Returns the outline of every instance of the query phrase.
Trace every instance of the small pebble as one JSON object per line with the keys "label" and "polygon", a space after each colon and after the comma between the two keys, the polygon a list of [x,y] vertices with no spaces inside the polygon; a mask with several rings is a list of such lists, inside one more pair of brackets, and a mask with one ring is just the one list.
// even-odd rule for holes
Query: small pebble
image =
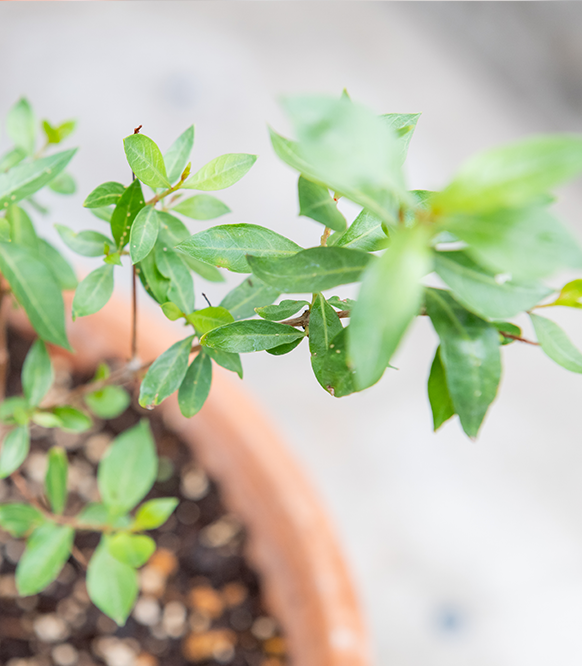
{"label": "small pebble", "polygon": [[0,576],[0,598],[13,598],[18,596],[14,576],[10,574]]}
{"label": "small pebble", "polygon": [[23,610],[29,612],[35,609],[38,603],[38,596],[34,595],[35,596],[23,597],[18,597],[16,600],[16,605]]}
{"label": "small pebble", "polygon": [[162,548],[158,548],[151,558],[147,565],[161,572],[166,577],[173,573],[178,568],[178,562],[174,553]]}
{"label": "small pebble", "polygon": [[255,637],[261,640],[267,640],[275,635],[277,628],[277,624],[272,618],[265,616],[261,616],[254,621],[251,631]]}
{"label": "small pebble", "polygon": [[200,533],[200,542],[205,546],[212,548],[216,548],[227,545],[241,530],[241,525],[233,516],[225,516],[202,529]]}
{"label": "small pebble", "polygon": [[137,602],[133,612],[133,616],[138,623],[147,626],[154,626],[160,621],[161,613],[160,607],[156,599],[148,596],[142,596]]}
{"label": "small pebble", "polygon": [[285,640],[281,637],[274,637],[267,640],[263,645],[266,652],[271,655],[278,656],[284,656],[286,653],[286,647]]}
{"label": "small pebble", "polygon": [[158,570],[149,565],[139,571],[139,585],[142,592],[147,595],[151,595],[157,597],[161,596],[165,590],[166,576]]}
{"label": "small pebble", "polygon": [[38,452],[34,452],[29,455],[24,464],[24,468],[26,471],[28,477],[33,481],[39,483],[43,483],[46,474],[47,462],[46,454]]}
{"label": "small pebble", "polygon": [[198,500],[203,498],[208,493],[209,487],[209,479],[201,469],[195,468],[185,473],[181,481],[181,490],[183,495],[192,500]]}
{"label": "small pebble", "polygon": [[113,438],[109,435],[104,433],[98,433],[88,438],[85,444],[85,454],[92,463],[97,464],[101,459]]}
{"label": "small pebble", "polygon": [[233,631],[218,629],[198,634],[190,634],[186,639],[183,645],[183,653],[186,659],[193,661],[203,661],[212,658],[217,658],[216,655],[224,655],[232,650],[236,640],[236,636]]}
{"label": "small pebble", "polygon": [[248,591],[246,587],[237,582],[226,584],[222,589],[222,595],[226,605],[230,608],[238,606],[244,602],[248,595]]}
{"label": "small pebble", "polygon": [[185,525],[193,525],[200,519],[200,508],[194,502],[184,501],[179,504],[176,510],[176,516],[179,522]]}
{"label": "small pebble", "polygon": [[102,658],[108,666],[133,666],[138,652],[135,650],[134,646],[129,644],[125,641],[112,637],[99,638],[95,642],[95,653]]}
{"label": "small pebble", "polygon": [[42,642],[52,643],[65,640],[69,634],[69,630],[65,621],[53,614],[48,614],[37,617],[34,621],[33,626],[36,635]]}
{"label": "small pebble", "polygon": [[201,633],[206,631],[210,628],[211,624],[211,618],[204,614],[194,611],[190,616],[189,621],[189,625],[193,632],[197,633]]}
{"label": "small pebble", "polygon": [[56,666],[75,666],[78,662],[79,655],[78,652],[71,644],[65,643],[66,644],[61,644],[54,647],[51,653],[52,658]]}
{"label": "small pebble", "polygon": [[180,601],[170,601],[164,608],[162,624],[168,636],[172,638],[178,638],[182,636],[185,630],[186,619],[187,615],[186,607]]}
{"label": "small pebble", "polygon": [[214,619],[220,617],[224,609],[224,604],[220,594],[213,588],[209,586],[197,586],[192,589],[189,596],[189,605],[200,613]]}
{"label": "small pebble", "polygon": [[148,653],[143,652],[135,659],[134,666],[159,666],[159,660],[154,656]]}

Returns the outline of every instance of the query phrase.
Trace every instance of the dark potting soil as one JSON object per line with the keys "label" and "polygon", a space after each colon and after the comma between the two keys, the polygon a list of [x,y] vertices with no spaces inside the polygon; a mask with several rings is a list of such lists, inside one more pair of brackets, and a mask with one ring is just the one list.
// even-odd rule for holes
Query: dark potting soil
{"label": "dark potting soil", "polygon": [[[196,464],[187,446],[165,428],[161,418],[133,404],[121,417],[107,421],[96,420],[93,429],[79,435],[33,427],[31,453],[21,471],[34,493],[41,497],[48,448],[57,444],[66,448],[69,458],[69,499],[66,513],[75,514],[86,503],[99,500],[95,478],[96,464],[113,438],[145,416],[149,417],[160,457],[158,480],[147,498],[175,496],[181,501],[171,519],[159,529],[149,532],[159,547],[140,573],[140,594],[136,606],[124,627],[119,627],[92,604],[87,595],[84,570],[78,559],[71,558],[55,582],[37,596],[18,598],[13,575],[25,542],[0,531],[0,666],[184,666],[194,664],[205,666],[283,666],[286,662],[285,644],[276,621],[269,615],[262,602],[260,580],[244,559],[245,528],[221,504],[219,489]],[[8,395],[21,394],[20,371],[30,343],[11,333],[9,339],[11,366],[7,384]],[[55,360],[55,391],[65,391],[76,383],[65,360]],[[82,531],[75,539],[79,559],[90,559],[100,535]],[[0,502],[23,501],[9,479],[0,482]]]}

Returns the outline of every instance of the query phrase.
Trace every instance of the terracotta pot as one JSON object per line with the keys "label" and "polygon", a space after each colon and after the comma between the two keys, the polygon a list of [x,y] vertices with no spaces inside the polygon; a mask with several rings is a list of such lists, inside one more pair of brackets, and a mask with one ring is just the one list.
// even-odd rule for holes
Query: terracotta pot
{"label": "terracotta pot", "polygon": [[[226,506],[242,520],[248,532],[248,558],[261,576],[267,605],[283,626],[293,666],[370,666],[368,638],[349,575],[328,517],[306,477],[271,426],[246,394],[235,375],[216,367],[211,392],[203,410],[192,419],[186,419],[180,414],[175,395],[160,406],[165,423],[193,448],[197,460],[219,484]],[[129,306],[114,300],[96,315],[80,319],[69,327],[69,338],[76,353],[70,357],[77,370],[90,371],[103,359],[129,358],[130,323]],[[139,325],[138,350],[143,361],[153,359],[179,338],[179,334],[161,322],[150,320],[143,313]],[[21,316],[15,315],[14,323],[19,329],[28,326]]]}

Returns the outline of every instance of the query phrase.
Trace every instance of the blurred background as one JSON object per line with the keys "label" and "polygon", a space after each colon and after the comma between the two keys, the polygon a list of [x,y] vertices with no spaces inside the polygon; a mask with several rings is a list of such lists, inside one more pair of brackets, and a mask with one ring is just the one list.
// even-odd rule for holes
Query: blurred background
{"label": "blurred background", "polygon": [[[269,226],[301,243],[316,244],[322,229],[315,221],[297,217],[296,174],[276,159],[268,141],[267,122],[285,134],[289,128],[277,101],[282,95],[305,92],[340,93],[345,86],[353,98],[381,112],[423,112],[410,148],[407,171],[411,188],[440,189],[467,155],[493,145],[537,132],[582,131],[582,5],[577,3],[471,3],[167,2],[3,3],[0,7],[0,117],[22,95],[27,95],[40,117],[55,123],[74,117],[80,122],[73,143],[82,147],[70,169],[78,183],[78,193],[64,201],[46,195],[42,201],[54,211],[43,222],[47,235],[62,247],[51,226],[57,221],[75,228],[99,228],[100,222],[80,206],[85,196],[102,181],[130,179],[121,140],[138,125],[164,149],[190,124],[197,124],[193,169],[228,151],[258,153],[260,158],[247,177],[220,197],[234,210],[223,222],[246,221]],[[311,374],[305,345],[289,356],[249,355],[244,359],[245,381],[307,469],[333,516],[371,627],[377,664],[401,666],[537,666],[582,664],[582,379],[551,362],[532,346],[515,344],[504,348],[504,377],[498,398],[476,443],[466,439],[455,421],[433,435],[425,384],[437,340],[427,321],[417,321],[383,381],[362,394],[337,400],[322,391]],[[582,235],[582,182],[563,190],[558,211]],[[573,340],[582,347],[580,312],[555,312]],[[217,304],[229,287],[200,282],[196,287]],[[192,233],[205,227],[191,220]],[[120,290],[130,282],[120,274]],[[556,286],[573,276],[557,276]]]}

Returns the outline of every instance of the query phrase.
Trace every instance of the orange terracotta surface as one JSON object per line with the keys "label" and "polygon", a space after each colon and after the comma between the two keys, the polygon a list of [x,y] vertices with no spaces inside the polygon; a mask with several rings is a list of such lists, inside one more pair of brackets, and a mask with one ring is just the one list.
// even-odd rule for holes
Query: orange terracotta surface
{"label": "orange terracotta surface", "polygon": [[[311,485],[274,430],[244,391],[237,377],[215,366],[211,393],[203,409],[192,419],[186,419],[180,414],[175,395],[159,407],[168,426],[193,447],[197,459],[220,485],[225,503],[244,523],[248,532],[248,557],[262,577],[267,604],[282,625],[287,636],[292,666],[370,666],[369,642],[352,583],[328,517]],[[130,322],[129,305],[113,301],[98,314],[78,320],[69,326],[69,338],[76,353],[72,358],[77,369],[90,371],[104,358],[129,358]],[[157,356],[180,337],[162,322],[146,321],[143,316],[139,326],[138,347],[140,358],[145,361]],[[14,321],[18,326],[25,327],[23,318],[17,315]]]}

